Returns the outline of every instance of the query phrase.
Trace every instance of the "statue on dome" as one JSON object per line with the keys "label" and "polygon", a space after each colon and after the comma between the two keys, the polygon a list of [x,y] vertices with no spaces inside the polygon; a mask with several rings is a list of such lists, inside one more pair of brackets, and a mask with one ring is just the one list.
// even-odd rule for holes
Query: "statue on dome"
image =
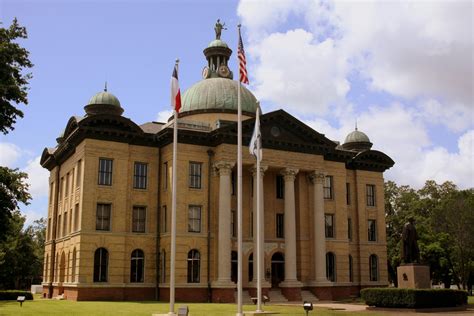
{"label": "statue on dome", "polygon": [[223,29],[226,30],[228,29],[226,28],[225,27],[225,23],[222,24],[220,23],[220,19],[218,19],[215,25],[215,28],[214,28],[216,35],[216,40],[220,40],[222,31]]}

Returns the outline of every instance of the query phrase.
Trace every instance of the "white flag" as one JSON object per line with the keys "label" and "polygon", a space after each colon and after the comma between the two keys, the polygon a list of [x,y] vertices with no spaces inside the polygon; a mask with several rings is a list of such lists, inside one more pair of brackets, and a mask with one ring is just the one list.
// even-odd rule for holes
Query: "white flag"
{"label": "white flag", "polygon": [[262,158],[261,139],[260,124],[260,108],[258,104],[257,107],[255,123],[254,131],[250,142],[249,147],[250,154],[254,156],[255,156],[260,162]]}

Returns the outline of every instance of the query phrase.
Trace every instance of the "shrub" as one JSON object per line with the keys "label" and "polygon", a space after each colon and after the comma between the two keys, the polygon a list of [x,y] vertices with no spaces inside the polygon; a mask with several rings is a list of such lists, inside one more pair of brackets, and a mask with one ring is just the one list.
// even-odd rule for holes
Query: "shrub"
{"label": "shrub", "polygon": [[463,305],[467,304],[467,292],[461,290],[441,289],[409,289],[387,288],[369,288],[361,290],[361,296],[369,306],[384,307],[411,308],[426,308],[451,307]]}
{"label": "shrub", "polygon": [[31,292],[27,291],[13,290],[0,290],[0,300],[16,300],[18,296],[25,296],[25,299],[28,300],[33,300],[33,296]]}

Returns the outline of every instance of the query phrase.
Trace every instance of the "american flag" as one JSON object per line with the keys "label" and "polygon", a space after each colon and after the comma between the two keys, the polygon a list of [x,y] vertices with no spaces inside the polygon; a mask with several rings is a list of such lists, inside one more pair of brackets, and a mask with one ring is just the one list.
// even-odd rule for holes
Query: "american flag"
{"label": "american flag", "polygon": [[239,27],[239,35],[238,54],[239,64],[240,82],[244,83],[245,84],[249,84],[248,75],[247,77],[246,60],[245,53],[241,36],[240,29]]}

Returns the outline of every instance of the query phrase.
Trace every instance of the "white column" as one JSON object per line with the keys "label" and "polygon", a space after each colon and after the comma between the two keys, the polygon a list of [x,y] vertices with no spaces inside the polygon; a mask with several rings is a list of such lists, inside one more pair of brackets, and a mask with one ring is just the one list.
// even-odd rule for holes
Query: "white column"
{"label": "white column", "polygon": [[233,282],[231,282],[231,212],[231,177],[232,167],[236,163],[224,161],[217,161],[214,165],[218,172],[219,176],[219,202],[218,225],[218,277],[215,286],[233,286]]}
{"label": "white column", "polygon": [[285,280],[279,285],[282,287],[299,287],[302,285],[297,279],[296,238],[296,222],[295,199],[295,191],[294,187],[296,175],[299,169],[287,168],[279,172],[284,178],[284,226],[285,248]]}
{"label": "white column", "polygon": [[265,238],[264,231],[265,226],[264,223],[264,189],[263,180],[265,171],[269,168],[266,166],[260,166],[260,178],[258,181],[260,181],[260,206],[261,218],[260,227],[257,227],[257,176],[257,171],[256,167],[250,168],[253,176],[253,239],[254,243],[253,252],[253,277],[252,284],[257,284],[257,271],[258,267],[257,252],[257,230],[260,230],[260,249],[262,249],[263,257],[260,263],[262,273],[261,278],[262,283],[262,287],[269,287],[269,283],[265,281],[265,276],[264,261],[265,256],[264,247],[264,242]]}
{"label": "white column", "polygon": [[314,201],[313,216],[313,234],[314,238],[313,242],[314,258],[314,272],[315,278],[314,280],[316,284],[327,283],[326,272],[326,251],[325,228],[324,198],[323,191],[323,185],[326,174],[322,171],[317,170],[309,174],[310,179],[313,184],[313,197]]}

